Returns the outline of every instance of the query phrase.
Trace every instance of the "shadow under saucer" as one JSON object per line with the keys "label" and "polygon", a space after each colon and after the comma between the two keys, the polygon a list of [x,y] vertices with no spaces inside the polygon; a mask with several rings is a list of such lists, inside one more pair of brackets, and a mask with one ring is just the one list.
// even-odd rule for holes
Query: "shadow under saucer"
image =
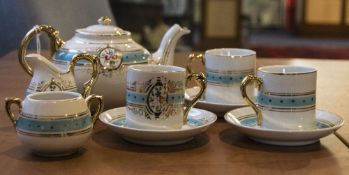
{"label": "shadow under saucer", "polygon": [[181,144],[165,146],[150,146],[132,143],[126,140],[120,135],[114,132],[109,129],[103,129],[103,130],[96,132],[92,137],[92,138],[96,143],[108,148],[121,150],[133,152],[152,153],[172,152],[176,152],[193,149],[200,147],[208,143],[209,142],[209,138],[207,134],[205,133],[200,134],[193,137],[193,139],[187,142]]}

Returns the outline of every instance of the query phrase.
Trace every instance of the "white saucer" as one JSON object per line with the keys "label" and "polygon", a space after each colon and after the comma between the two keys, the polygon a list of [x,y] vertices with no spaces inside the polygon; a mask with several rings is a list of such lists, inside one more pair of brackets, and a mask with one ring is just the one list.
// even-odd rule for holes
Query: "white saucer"
{"label": "white saucer", "polygon": [[256,116],[252,108],[248,107],[244,107],[230,111],[225,114],[225,120],[232,125],[240,132],[247,135],[247,136],[256,141],[268,144],[276,145],[289,146],[297,146],[311,144],[317,142],[321,138],[326,136],[332,133],[338,129],[344,124],[344,120],[339,116],[332,113],[320,110],[316,110],[317,128],[313,130],[299,131],[279,130],[275,130],[263,128],[256,126]]}
{"label": "white saucer", "polygon": [[209,126],[215,122],[217,118],[216,115],[208,111],[200,109],[192,108],[189,113],[188,121],[181,129],[165,130],[154,130],[131,128],[126,125],[125,111],[125,107],[119,107],[121,108],[116,108],[103,112],[99,117],[99,119],[115,132],[121,135],[124,139],[134,143],[146,145],[174,145],[184,143],[190,141],[194,136],[203,132],[207,130]]}
{"label": "white saucer", "polygon": [[[222,116],[227,112],[233,109],[234,109],[247,106],[248,105],[244,103],[228,104],[216,102],[211,102],[204,99],[200,99],[195,106],[195,107],[206,110],[211,111],[219,115],[220,116]],[[189,99],[196,94],[199,90],[199,88],[198,87],[194,87],[186,90],[185,98],[188,99]]]}

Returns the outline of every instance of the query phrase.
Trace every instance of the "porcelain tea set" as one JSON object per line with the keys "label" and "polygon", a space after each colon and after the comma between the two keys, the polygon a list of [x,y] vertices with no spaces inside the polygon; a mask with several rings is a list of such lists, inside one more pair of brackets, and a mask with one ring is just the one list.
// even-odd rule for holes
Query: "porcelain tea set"
{"label": "porcelain tea set", "polygon": [[[103,17],[98,20],[98,24],[77,30],[73,38],[66,42],[60,39],[57,30],[47,25],[37,25],[27,33],[20,46],[18,56],[22,67],[32,78],[23,100],[14,97],[6,98],[6,112],[16,128],[18,138],[38,155],[49,156],[62,156],[74,153],[83,145],[92,133],[93,126],[97,118],[104,124],[130,142],[147,145],[173,145],[188,142],[198,134],[205,132],[217,119],[217,115],[209,111],[220,114],[225,113],[224,118],[237,130],[260,142],[277,145],[303,145],[316,142],[320,138],[330,134],[343,125],[342,118],[334,114],[316,109],[316,70],[310,67],[286,65],[260,67],[255,75],[256,54],[253,50],[228,48],[207,50],[204,54],[190,54],[186,69],[172,65],[174,50],[177,41],[181,36],[191,31],[176,24],[170,28],[163,38],[158,51],[152,54],[131,39],[131,33],[111,25],[109,17]],[[26,48],[30,40],[40,32],[46,32],[51,40],[52,61],[38,54],[26,54]],[[192,64],[197,59],[205,65],[205,73],[193,73]],[[12,105],[17,105],[20,110],[18,117],[12,112]],[[194,81],[196,87],[188,88],[189,81]],[[89,110],[94,101],[95,110]],[[104,106],[109,109],[102,112]]]}

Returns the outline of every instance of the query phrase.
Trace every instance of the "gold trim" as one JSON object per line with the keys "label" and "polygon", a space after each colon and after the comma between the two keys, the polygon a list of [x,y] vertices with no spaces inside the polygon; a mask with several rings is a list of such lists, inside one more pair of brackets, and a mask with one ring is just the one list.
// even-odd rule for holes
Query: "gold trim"
{"label": "gold trim", "polygon": [[243,70],[215,70],[207,68],[206,67],[206,72],[214,73],[219,74],[225,74],[223,75],[230,74],[234,74],[249,73],[254,73],[255,70],[253,69],[255,68]]}
{"label": "gold trim", "polygon": [[98,117],[103,110],[104,106],[104,104],[103,97],[98,95],[92,94],[93,95],[89,95],[85,100],[87,103],[87,105],[90,109],[91,108],[91,104],[93,100],[96,100],[98,102],[97,105],[97,110],[93,115],[92,113],[92,118],[93,124],[96,122]]}
{"label": "gold trim", "polygon": [[27,132],[17,129],[17,133],[20,134],[29,136],[38,137],[64,137],[80,135],[85,134],[91,132],[93,128],[92,125],[91,126],[84,130],[79,131],[75,132],[65,133],[59,133],[51,134],[53,133],[45,134],[31,133]]}
{"label": "gold trim", "polygon": [[127,36],[127,38],[132,38],[130,37],[131,33],[131,32],[123,30],[121,34],[120,30],[118,33],[108,34],[94,33],[90,33],[82,30],[85,30],[83,29],[78,29],[75,31],[79,34],[87,36],[92,36],[96,37],[94,36],[101,37],[118,37]]}
{"label": "gold trim", "polygon": [[26,51],[28,45],[31,39],[37,34],[41,32],[46,32],[49,37],[51,41],[51,57],[63,44],[64,46],[64,42],[59,36],[59,31],[52,27],[53,26],[45,25],[36,25],[30,30],[28,32],[22,40],[18,51],[18,57],[20,64],[25,71],[31,76],[33,75],[33,71],[32,69],[27,63],[25,59]]}
{"label": "gold trim", "polygon": [[[39,115],[24,113],[22,111],[21,115],[20,113],[21,117],[33,119],[48,120],[56,120],[67,119],[80,117],[85,115],[89,114],[89,111],[85,111],[80,113],[74,114],[65,115],[51,116],[53,115],[47,116]],[[63,116],[65,117],[62,117]]]}
{"label": "gold trim", "polygon": [[191,101],[186,101],[186,103],[184,105],[184,112],[183,123],[186,124],[187,122],[189,112],[192,107],[195,106],[195,105],[203,95],[207,87],[207,81],[206,76],[202,73],[198,74],[194,73],[192,73],[188,75],[186,79],[186,86],[187,88],[190,81],[190,80],[194,79],[195,83],[199,86],[200,90]]}
{"label": "gold trim", "polygon": [[262,125],[262,115],[261,111],[257,106],[248,96],[246,90],[247,85],[251,83],[256,82],[257,84],[258,89],[260,89],[263,83],[263,80],[260,78],[256,76],[252,75],[247,75],[242,81],[240,87],[240,88],[242,95],[243,99],[246,101],[249,106],[251,106],[256,113],[257,115],[257,125],[260,126]]}
{"label": "gold trim", "polygon": [[10,119],[12,121],[13,125],[17,125],[16,124],[17,119],[14,114],[11,110],[11,108],[12,104],[16,104],[19,108],[19,111],[22,111],[22,100],[20,98],[12,97],[8,97],[6,98],[5,99],[5,108],[7,115]]}
{"label": "gold trim", "polygon": [[103,17],[99,18],[97,22],[102,25],[110,25],[111,23],[111,19],[107,16],[101,16]]}
{"label": "gold trim", "polygon": [[85,99],[88,95],[90,95],[92,89],[96,83],[98,76],[98,64],[100,64],[98,61],[97,57],[93,55],[85,53],[80,53],[74,56],[73,57],[69,65],[69,72],[71,72],[74,76],[74,69],[76,65],[76,64],[79,60],[84,59],[90,62],[92,66],[92,71],[91,77],[88,81],[83,84],[84,89],[82,94]]}
{"label": "gold trim", "polygon": [[[45,91],[52,85],[56,85],[59,89],[61,91],[67,90],[68,89],[64,89],[64,88],[60,83],[56,82],[54,78],[52,78],[50,82],[41,89],[41,91]],[[75,86],[74,88],[76,88]]]}
{"label": "gold trim", "polygon": [[311,105],[306,107],[298,108],[279,108],[277,107],[265,106],[258,104],[257,106],[262,110],[272,111],[279,112],[303,112],[313,110],[315,109],[315,105]]}
{"label": "gold trim", "polygon": [[194,73],[194,71],[192,69],[192,63],[194,60],[198,60],[202,62],[200,63],[204,64],[202,65],[205,66],[205,60],[202,54],[196,54],[192,53],[191,55],[190,53],[187,64],[186,69],[189,75],[190,74]]}
{"label": "gold trim", "polygon": [[303,96],[316,95],[316,91],[315,90],[313,91],[298,93],[284,93],[268,92],[259,92],[262,93],[263,95],[276,96]]}
{"label": "gold trim", "polygon": [[[256,52],[252,50],[248,49],[231,48],[221,48],[219,49],[211,49],[206,51],[205,54],[211,55],[213,56],[224,57],[237,58],[241,58],[255,56],[256,54]],[[251,54],[239,55],[232,55],[228,56],[230,55],[214,54],[211,52],[216,51],[220,51],[222,50],[229,50],[242,51],[246,51],[251,52]]]}

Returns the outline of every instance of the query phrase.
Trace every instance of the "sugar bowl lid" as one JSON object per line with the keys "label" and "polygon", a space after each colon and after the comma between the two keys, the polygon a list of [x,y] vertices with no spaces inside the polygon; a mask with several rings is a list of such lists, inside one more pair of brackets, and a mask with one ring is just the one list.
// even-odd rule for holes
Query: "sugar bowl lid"
{"label": "sugar bowl lid", "polygon": [[111,20],[108,16],[104,16],[98,19],[98,24],[89,26],[85,28],[77,29],[76,32],[81,35],[90,36],[115,36],[113,37],[122,36],[129,36],[130,34],[130,32],[124,30],[118,27],[111,25]]}

